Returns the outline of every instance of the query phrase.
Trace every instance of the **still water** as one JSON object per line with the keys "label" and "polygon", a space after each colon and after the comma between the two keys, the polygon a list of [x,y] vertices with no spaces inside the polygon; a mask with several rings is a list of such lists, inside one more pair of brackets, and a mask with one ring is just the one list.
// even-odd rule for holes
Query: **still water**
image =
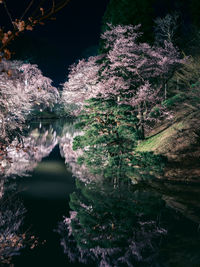
{"label": "still water", "polygon": [[79,166],[76,161],[81,151],[72,151],[72,143],[73,137],[79,134],[73,127],[73,122],[59,120],[55,121],[32,123],[28,133],[23,139],[23,147],[18,144],[9,150],[8,154],[11,160],[4,163],[5,167],[1,180],[1,194],[0,249],[2,266],[14,266],[18,267],[39,266],[132,266],[178,267],[200,266],[200,231],[199,227],[200,219],[200,189],[198,185],[181,184],[153,181],[148,182],[142,181],[137,184],[119,182],[115,187],[109,180],[94,179],[88,184],[88,178],[92,176],[84,166]]}

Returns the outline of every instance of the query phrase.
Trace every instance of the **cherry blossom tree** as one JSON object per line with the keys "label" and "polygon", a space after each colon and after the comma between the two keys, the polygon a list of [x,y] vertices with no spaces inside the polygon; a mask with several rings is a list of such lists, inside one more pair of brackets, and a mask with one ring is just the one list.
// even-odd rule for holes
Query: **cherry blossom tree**
{"label": "cherry blossom tree", "polygon": [[24,121],[25,117],[25,114],[27,114],[31,108],[30,95],[25,93],[22,86],[23,82],[20,72],[17,68],[19,67],[19,62],[14,62],[2,61],[0,64],[2,70],[0,74],[0,90],[1,100],[0,104],[1,130],[1,138],[6,141],[5,139],[8,138],[8,134],[17,129],[21,130],[21,125]]}
{"label": "cherry blossom tree", "polygon": [[71,66],[68,80],[64,85],[62,97],[64,103],[74,105],[75,102],[79,107],[78,111],[73,113],[77,115],[84,105],[84,101],[93,98],[98,98],[100,101],[109,100],[115,101],[118,105],[125,104],[132,107],[132,112],[138,119],[138,124],[137,126],[141,133],[141,138],[144,138],[144,128],[148,125],[147,121],[151,121],[156,118],[153,116],[155,107],[159,107],[159,119],[163,116],[170,118],[171,114],[161,105],[162,101],[166,99],[167,95],[167,85],[168,81],[172,76],[174,72],[183,62],[180,58],[180,54],[170,41],[164,41],[163,47],[153,46],[146,43],[140,43],[138,40],[143,33],[139,32],[140,25],[134,26],[130,25],[122,26],[123,25],[113,26],[108,24],[110,29],[103,33],[101,38],[104,42],[107,54],[96,57],[92,57],[87,60],[82,60],[77,64]]}
{"label": "cherry blossom tree", "polygon": [[4,25],[0,25],[0,108],[0,116],[1,142],[7,142],[17,135],[23,130],[22,126],[27,116],[33,109],[37,107],[41,110],[46,107],[52,107],[59,97],[58,92],[52,85],[52,81],[48,78],[44,77],[36,65],[26,64],[19,62],[10,60],[12,54],[9,48],[10,43],[23,33],[26,31],[31,31],[38,25],[44,25],[44,22],[48,20],[55,20],[55,14],[66,6],[70,0],[62,0],[42,1],[32,0],[28,3],[20,4],[21,12],[20,16],[14,9],[12,1],[8,0],[0,0],[0,11],[4,18]]}
{"label": "cherry blossom tree", "polygon": [[52,85],[52,81],[51,79],[46,77],[42,74],[41,70],[39,70],[37,65],[27,64],[22,64],[22,65],[19,69],[22,73],[22,75],[24,83],[24,91],[28,94],[30,95],[30,101],[33,106],[39,106],[40,110],[46,107],[53,107],[54,104],[58,102],[59,96],[58,90],[54,87]]}
{"label": "cherry blossom tree", "polygon": [[[141,43],[137,40],[142,34],[138,32],[140,25],[134,26],[115,26],[109,25],[110,29],[100,36],[105,42],[105,47],[108,51],[107,56],[107,60],[101,74],[102,78],[98,88],[100,93],[104,99],[113,99],[119,103],[125,103],[132,106],[134,110],[138,113],[140,127],[142,128],[144,123],[148,118],[153,108],[161,103],[167,96],[166,87],[167,82],[177,68],[182,62],[179,53],[170,41],[164,41],[164,47],[152,46],[146,43]],[[145,130],[141,129],[141,133]]]}
{"label": "cherry blossom tree", "polygon": [[99,66],[96,62],[102,58],[102,56],[97,56],[95,57],[91,57],[86,60],[84,59],[80,60],[77,64],[73,64],[69,69],[70,71],[68,77],[68,81],[66,81],[63,85],[62,101],[65,106],[70,110],[72,114],[78,114],[82,108],[84,104],[84,101],[95,96],[98,92],[97,87],[98,89],[98,76]]}
{"label": "cherry blossom tree", "polygon": [[37,67],[36,65],[27,64],[17,61],[11,61],[3,60],[0,63],[0,98],[1,96],[0,105],[0,117],[1,139],[2,143],[4,141],[8,142],[18,131],[22,131],[22,126],[27,116],[36,106],[40,109],[50,106],[57,102],[59,95],[57,89],[52,86],[52,81],[48,78],[43,76],[41,71]]}

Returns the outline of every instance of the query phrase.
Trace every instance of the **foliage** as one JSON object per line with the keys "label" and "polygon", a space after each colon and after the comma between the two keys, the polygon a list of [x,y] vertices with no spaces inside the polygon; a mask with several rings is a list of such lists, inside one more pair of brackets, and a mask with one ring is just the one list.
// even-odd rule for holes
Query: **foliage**
{"label": "foliage", "polygon": [[[151,125],[153,120],[159,120],[164,116],[171,115],[162,103],[166,96],[165,85],[181,62],[179,58],[179,54],[172,44],[166,41],[164,43],[164,47],[151,46],[146,43],[141,43],[137,41],[141,33],[137,31],[141,26],[116,26],[108,25],[109,29],[101,37],[105,42],[105,50],[108,54],[102,55],[97,61],[97,58],[92,58],[87,61],[82,61],[72,67],[69,82],[67,82],[68,88],[68,103],[72,97],[72,102],[80,97],[84,87],[84,96],[80,101],[83,108],[79,125],[84,134],[75,137],[73,145],[74,150],[81,149],[83,153],[78,160],[79,163],[85,166],[94,174],[100,175],[112,180],[116,185],[119,181],[119,177],[129,178],[132,172],[143,178],[148,176],[149,166],[156,172],[160,172],[164,165],[159,169],[158,165],[164,160],[150,153],[143,154],[134,152],[139,139],[144,139],[145,129]],[[85,68],[92,62],[92,70],[86,68],[87,73],[84,72]],[[83,107],[83,99],[90,98]],[[93,85],[86,90],[87,83]],[[73,93],[70,97],[71,90]]]}
{"label": "foliage", "polygon": [[99,86],[99,91],[104,98],[113,98],[120,103],[125,103],[130,105],[133,107],[139,118],[139,122],[140,128],[144,127],[144,123],[149,119],[152,107],[159,105],[166,96],[166,83],[172,76],[176,69],[182,62],[179,58],[179,54],[177,50],[171,42],[164,41],[164,47],[151,46],[146,43],[138,43],[138,37],[142,34],[138,31],[139,25],[134,27],[130,26],[120,26],[112,27],[110,24],[110,30],[106,31],[102,36],[102,39],[106,39],[105,48],[109,50],[107,57],[109,63],[105,67],[102,74],[103,78],[103,82]]}
{"label": "foliage", "polygon": [[[103,100],[111,100],[118,105],[126,105],[131,107],[137,122],[136,128],[140,128],[141,138],[144,138],[144,126],[148,120],[154,119],[149,117],[152,108],[160,104],[166,97],[166,89],[165,85],[176,69],[181,63],[178,52],[170,42],[164,41],[164,47],[151,46],[146,43],[139,43],[138,38],[142,35],[138,31],[141,26],[123,26],[119,25],[115,27],[109,24],[109,29],[101,37],[105,42],[105,50],[107,54],[96,57],[89,58],[88,61],[82,60],[77,64],[72,66],[68,81],[64,85],[63,95],[62,96],[63,102],[70,103],[76,103],[80,106],[79,111],[83,107],[84,101],[90,98],[95,98],[102,102]],[[165,109],[160,107],[161,113]]]}
{"label": "foliage", "polygon": [[102,101],[101,106],[98,100],[92,99],[89,103],[88,109],[83,116],[81,116],[80,128],[84,125],[85,133],[84,135],[75,137],[73,145],[73,149],[81,148],[84,152],[81,158],[81,162],[83,163],[94,173],[102,174],[107,177],[114,177],[123,173],[125,174],[130,168],[129,164],[132,157],[131,153],[135,147],[138,133],[135,127],[135,120],[138,120],[132,114],[130,107],[124,105],[118,106],[114,101]]}
{"label": "foliage", "polygon": [[175,105],[177,105],[184,102],[185,99],[186,101],[187,96],[182,92],[183,93],[179,93],[175,95],[172,97],[171,97],[164,101],[163,102],[162,104],[168,108],[175,107],[177,106]]}
{"label": "foliage", "polygon": [[[84,135],[74,137],[73,146],[73,150],[81,149],[82,154],[78,159],[78,163],[87,167],[92,174],[96,174],[113,181],[114,184],[118,184],[122,176],[124,180],[131,178],[137,180],[146,179],[156,174],[161,175],[166,162],[164,157],[159,156],[149,152],[147,153],[134,152],[135,148],[136,148],[139,136],[139,131],[135,128],[137,118],[132,114],[130,106],[113,104],[113,101],[103,101],[100,106],[98,100],[93,99],[89,101],[90,105],[84,114],[80,118],[80,122],[76,127],[84,128],[85,130]],[[152,175],[148,175],[150,171]]]}

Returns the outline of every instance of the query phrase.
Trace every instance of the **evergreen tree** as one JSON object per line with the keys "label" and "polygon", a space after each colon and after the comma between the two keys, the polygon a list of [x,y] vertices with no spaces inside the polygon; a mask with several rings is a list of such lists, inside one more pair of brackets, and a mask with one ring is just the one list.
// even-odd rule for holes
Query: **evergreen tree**
{"label": "evergreen tree", "polygon": [[101,174],[106,177],[113,177],[114,180],[120,175],[127,175],[132,169],[130,163],[133,157],[132,152],[137,144],[138,136],[138,131],[136,128],[136,123],[137,119],[129,105],[119,105],[112,100],[91,99],[85,109],[84,114],[80,117],[81,121],[77,126],[85,130],[85,135],[75,137],[73,145],[74,149],[80,148],[84,150],[83,156],[79,158],[79,163],[85,164],[93,173]]}

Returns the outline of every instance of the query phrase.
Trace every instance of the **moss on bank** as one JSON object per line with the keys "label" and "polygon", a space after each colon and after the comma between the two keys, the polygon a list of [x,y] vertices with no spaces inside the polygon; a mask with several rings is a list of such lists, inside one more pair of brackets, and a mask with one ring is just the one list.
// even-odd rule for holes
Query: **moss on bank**
{"label": "moss on bank", "polygon": [[152,152],[156,154],[162,155],[167,157],[168,163],[166,164],[165,173],[163,177],[164,179],[176,181],[182,181],[200,183],[200,125],[199,121],[200,115],[200,109],[196,104],[195,106],[190,102],[184,102],[181,106],[177,107],[177,111],[174,112],[174,117],[173,121],[169,122],[165,121],[159,125],[156,126],[148,135],[144,141],[140,141],[136,147],[136,151],[141,152]]}
{"label": "moss on bank", "polygon": [[171,142],[171,139],[175,137],[173,136],[177,136],[177,132],[183,129],[184,129],[184,123],[182,122],[178,122],[180,123],[175,123],[164,130],[152,136],[147,137],[146,140],[143,141],[139,143],[136,149],[136,151],[142,152],[155,151],[159,150],[161,154],[162,152],[162,148],[166,148],[166,146],[169,146]]}

